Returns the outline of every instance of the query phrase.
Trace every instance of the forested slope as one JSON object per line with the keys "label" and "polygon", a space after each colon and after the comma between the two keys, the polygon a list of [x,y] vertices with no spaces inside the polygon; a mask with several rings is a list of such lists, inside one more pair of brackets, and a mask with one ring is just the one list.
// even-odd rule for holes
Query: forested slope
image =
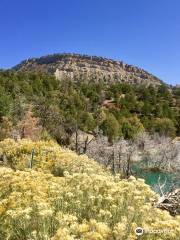
{"label": "forested slope", "polygon": [[27,73],[8,71],[0,71],[0,138],[3,139],[16,130],[22,135],[27,135],[22,130],[24,124],[28,125],[28,121],[33,121],[37,135],[40,129],[47,132],[53,138],[62,144],[68,145],[72,134],[79,129],[86,132],[90,132],[94,134],[100,131],[109,138],[109,141],[112,142],[122,137],[129,139],[133,138],[136,134],[144,129],[152,133],[156,132],[162,134],[173,137],[179,134],[180,130],[180,92],[178,88],[170,88],[163,84],[157,87],[140,85],[132,85],[125,83],[111,83],[113,84],[98,83],[74,82],[69,79],[59,81],[54,76],[37,73]]}

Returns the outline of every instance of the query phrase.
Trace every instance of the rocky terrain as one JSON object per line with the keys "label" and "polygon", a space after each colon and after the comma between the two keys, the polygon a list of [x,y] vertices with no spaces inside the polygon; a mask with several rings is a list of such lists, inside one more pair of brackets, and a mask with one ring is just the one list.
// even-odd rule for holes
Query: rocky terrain
{"label": "rocky terrain", "polygon": [[32,71],[55,74],[58,79],[69,78],[75,81],[80,81],[78,80],[87,81],[92,81],[97,82],[102,81],[108,83],[121,82],[125,82],[135,84],[140,84],[151,85],[155,86],[161,84],[161,80],[145,71],[144,70],[134,66],[126,64],[121,61],[115,61],[110,59],[94,56],[83,55],[77,54],[55,54],[53,55],[49,55],[38,58],[34,58],[25,60],[20,63],[13,68],[14,70],[23,71]]}

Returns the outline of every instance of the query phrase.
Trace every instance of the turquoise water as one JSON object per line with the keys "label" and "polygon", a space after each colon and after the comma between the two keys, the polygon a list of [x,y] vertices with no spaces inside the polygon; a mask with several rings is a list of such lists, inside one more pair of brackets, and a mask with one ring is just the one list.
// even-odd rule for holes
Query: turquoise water
{"label": "turquoise water", "polygon": [[138,164],[134,164],[136,165],[133,165],[132,169],[136,176],[144,179],[146,184],[150,185],[152,190],[160,194],[159,184],[158,183],[158,178],[161,185],[162,184],[165,182],[166,182],[165,187],[164,185],[163,191],[164,193],[168,192],[172,190],[174,186],[179,187],[180,185],[180,178],[179,174],[175,173],[171,173],[155,171],[145,171],[140,168]]}

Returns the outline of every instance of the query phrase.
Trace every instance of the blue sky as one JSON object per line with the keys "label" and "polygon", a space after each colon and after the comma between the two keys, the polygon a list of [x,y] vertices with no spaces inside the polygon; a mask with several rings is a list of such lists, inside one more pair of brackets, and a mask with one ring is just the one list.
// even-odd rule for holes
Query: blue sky
{"label": "blue sky", "polygon": [[102,56],[124,61],[124,62],[138,66],[157,76],[166,82],[172,84],[180,83],[180,0],[0,0],[0,68],[8,68],[18,63],[22,60],[31,57],[36,57],[52,53],[71,52]]}

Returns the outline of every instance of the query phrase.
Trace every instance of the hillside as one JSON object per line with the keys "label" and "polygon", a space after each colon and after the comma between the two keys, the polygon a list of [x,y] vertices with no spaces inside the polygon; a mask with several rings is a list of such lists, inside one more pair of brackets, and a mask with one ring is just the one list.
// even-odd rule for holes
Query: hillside
{"label": "hillside", "polygon": [[91,81],[98,82],[103,81],[107,83],[126,82],[124,83],[140,84],[151,85],[155,86],[161,84],[161,81],[156,77],[140,68],[130,65],[126,64],[121,61],[115,61],[110,59],[94,56],[83,55],[77,54],[55,54],[53,55],[49,55],[38,58],[27,59],[14,67],[13,70],[24,71],[33,71],[38,72],[55,74],[58,79],[69,78],[74,80],[72,81]]}
{"label": "hillside", "polygon": [[[22,138],[25,134],[24,125],[35,126],[35,122],[39,124],[41,129],[47,132],[61,144],[69,145],[71,136],[79,129],[85,132],[93,132],[101,131],[111,142],[120,138],[131,139],[139,132],[144,129],[149,132],[174,137],[180,133],[180,113],[179,100],[180,92],[176,88],[171,90],[165,85],[161,85],[157,87],[119,83],[109,84],[80,82],[61,80],[57,80],[54,75],[48,74],[9,71],[2,71],[0,74],[0,140],[12,135],[17,130]],[[33,127],[28,127],[27,131],[30,132],[38,133],[36,126],[32,132]]]}
{"label": "hillside", "polygon": [[114,176],[93,161],[84,156],[79,156],[69,150],[60,147],[51,141],[44,142],[44,141],[33,142],[27,139],[16,141],[8,139],[4,141],[0,142],[0,155],[6,159],[4,167],[0,167],[0,239],[19,240],[25,239],[38,240],[78,240],[133,240],[137,239],[135,229],[140,226],[144,229],[143,240],[155,239],[168,240],[166,239],[179,240],[179,216],[171,217],[167,211],[163,211],[155,207],[156,203],[160,199],[158,195],[151,191],[148,185],[146,185],[142,179],[136,179],[132,176],[128,179],[121,179],[119,175]]}
{"label": "hillside", "polygon": [[[137,240],[135,229],[140,226],[144,229],[143,240],[154,239],[171,240],[178,240],[179,232],[178,199],[168,210],[172,216],[167,211],[163,211],[158,207],[166,209],[166,200],[151,190],[149,186],[134,173],[133,166],[137,151],[145,159],[149,159],[145,163],[151,171],[163,170],[178,171],[180,166],[178,158],[179,148],[172,141],[180,132],[180,95],[179,88],[171,88],[164,84],[148,73],[133,67],[128,70],[128,65],[119,68],[124,77],[115,77],[116,62],[112,61],[111,68],[102,64],[111,60],[96,58],[95,70],[83,72],[83,61],[95,62],[92,57],[73,55],[71,61],[69,55],[62,55],[63,61],[59,59],[61,55],[55,55],[23,62],[12,70],[0,71],[0,214],[0,239],[19,240],[106,240]],[[74,68],[70,70],[67,66],[73,65],[74,60]],[[158,152],[154,151],[158,145]],[[76,67],[81,62],[82,66]]]}

